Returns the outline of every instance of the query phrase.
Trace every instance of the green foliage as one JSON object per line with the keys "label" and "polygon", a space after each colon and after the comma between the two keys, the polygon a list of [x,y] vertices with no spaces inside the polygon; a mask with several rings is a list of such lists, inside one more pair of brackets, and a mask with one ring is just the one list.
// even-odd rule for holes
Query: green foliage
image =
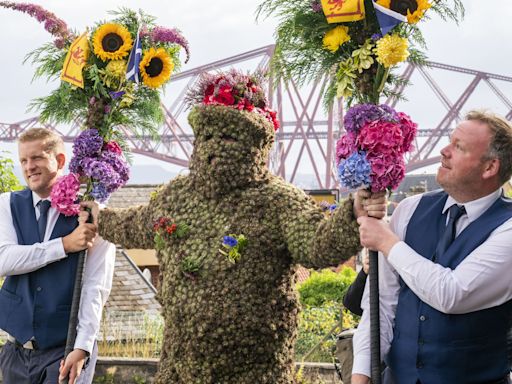
{"label": "green foliage", "polygon": [[23,188],[13,171],[14,163],[11,159],[7,157],[3,157],[3,155],[8,153],[4,151],[0,151],[0,193],[14,191],[23,189]]}
{"label": "green foliage", "polygon": [[334,302],[341,303],[345,292],[355,278],[356,274],[353,268],[345,267],[338,273],[326,269],[320,272],[313,272],[308,279],[298,286],[298,290],[300,295],[301,304],[308,306],[321,306],[328,302]]}
{"label": "green foliage", "polygon": [[109,373],[107,373],[107,374],[103,376],[95,377],[93,381],[93,384],[115,384],[114,377],[114,375]]}
{"label": "green foliage", "polygon": [[[257,17],[267,17],[271,15],[281,20],[275,32],[276,42],[274,56],[271,61],[271,69],[276,79],[288,80],[292,79],[300,85],[325,77],[329,80],[324,95],[324,104],[328,108],[337,96],[336,90],[339,82],[335,75],[339,65],[353,57],[352,53],[360,48],[371,36],[380,31],[373,9],[371,0],[365,0],[366,18],[359,21],[329,24],[322,11],[313,11],[313,4],[320,5],[320,1],[302,0],[265,0],[258,6]],[[379,96],[398,96],[392,89],[398,85],[395,76],[389,76],[377,73],[378,63],[364,70],[353,83],[355,87],[344,93],[349,106],[353,101],[362,102],[378,102]],[[414,24],[402,23],[392,31],[409,40],[410,55],[409,61],[418,65],[425,61],[425,56],[419,53],[417,48],[426,49],[425,41],[418,26]],[[464,8],[461,0],[434,1],[432,7],[424,16],[425,21],[429,14],[436,13],[446,20],[450,19],[456,22],[464,16]],[[327,32],[338,25],[348,26],[351,40],[343,44],[334,53],[323,47],[323,39]],[[378,80],[372,85],[374,79]]]}

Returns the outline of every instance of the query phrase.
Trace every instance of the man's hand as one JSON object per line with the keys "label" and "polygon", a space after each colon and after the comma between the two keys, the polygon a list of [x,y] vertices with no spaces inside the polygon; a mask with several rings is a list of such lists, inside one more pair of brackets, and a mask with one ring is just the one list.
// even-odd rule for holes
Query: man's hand
{"label": "man's hand", "polygon": [[379,220],[369,217],[359,217],[357,220],[360,226],[359,228],[361,244],[369,249],[380,251],[387,257],[391,249],[399,240],[399,239],[390,228],[388,224],[384,220]]}
{"label": "man's hand", "polygon": [[366,376],[361,374],[353,374],[351,378],[351,383],[354,384],[368,384],[371,382],[369,377]]}
{"label": "man's hand", "polygon": [[[82,201],[80,204],[82,208],[82,209],[89,208],[91,211],[90,215],[91,214],[93,218],[93,222],[96,226],[98,224],[99,208],[99,204],[94,201]],[[87,211],[83,210],[82,210],[80,214],[82,215],[82,213],[86,214],[88,218],[89,213]]]}
{"label": "man's hand", "polygon": [[72,232],[68,235],[62,238],[62,241],[65,252],[68,253],[77,252],[91,247],[96,236],[97,232],[97,226],[94,224],[86,223],[88,213],[82,214],[82,211],[79,216],[79,224],[77,228]]}
{"label": "man's hand", "polygon": [[62,359],[59,370],[59,384],[69,376],[68,384],[74,384],[76,380],[80,375],[86,359],[87,355],[85,351],[80,349],[75,349],[66,357],[65,361]]}
{"label": "man's hand", "polygon": [[365,189],[361,189],[356,192],[354,202],[354,215],[358,218],[364,216],[369,216],[374,217],[379,219],[383,218],[386,214],[387,207],[386,200],[386,191],[376,192],[378,193],[372,193]]}

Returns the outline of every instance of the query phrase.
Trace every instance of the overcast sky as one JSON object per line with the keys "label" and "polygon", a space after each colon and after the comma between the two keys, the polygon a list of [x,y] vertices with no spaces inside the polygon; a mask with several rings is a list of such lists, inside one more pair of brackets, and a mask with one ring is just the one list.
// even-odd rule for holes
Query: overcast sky
{"label": "overcast sky", "polygon": [[[273,35],[277,20],[269,19],[255,23],[255,12],[259,0],[221,0],[207,1],[147,0],[143,1],[127,0],[95,0],[81,1],[59,0],[37,0],[33,1],[53,12],[70,26],[80,32],[97,21],[110,19],[107,11],[123,6],[135,9],[143,8],[145,12],[157,17],[157,24],[181,29],[190,44],[192,56],[190,62],[184,66],[184,70],[251,50],[273,43]],[[512,76],[512,56],[510,45],[512,34],[512,0],[463,0],[466,7],[466,17],[458,26],[452,22],[444,22],[436,17],[420,24],[429,48],[427,53],[430,60],[443,63],[505,75]],[[31,83],[33,68],[28,64],[21,64],[25,55],[52,38],[37,21],[25,14],[7,9],[0,9],[0,46],[2,51],[0,65],[2,84],[0,96],[0,122],[11,123],[36,115],[25,111],[32,98],[48,94],[56,85],[40,80]],[[456,86],[457,76],[439,74],[438,80],[450,97],[450,88],[453,82],[453,100],[472,78],[460,78]],[[467,106],[479,106],[491,107],[504,114],[508,111],[483,88],[479,97]],[[418,116],[426,108],[439,108],[437,104],[425,105],[425,101],[417,102],[411,97],[411,101],[406,109],[422,123],[429,124],[427,118],[431,113],[423,112],[424,116]],[[505,83],[502,90],[512,99],[512,87]],[[425,90],[429,88],[418,85],[411,87],[410,94],[414,95],[414,88]]]}

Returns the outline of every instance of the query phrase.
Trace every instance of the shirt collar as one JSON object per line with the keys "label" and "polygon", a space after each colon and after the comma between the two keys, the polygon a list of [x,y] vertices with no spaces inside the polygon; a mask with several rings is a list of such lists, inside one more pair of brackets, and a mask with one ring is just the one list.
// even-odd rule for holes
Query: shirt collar
{"label": "shirt collar", "polygon": [[48,197],[44,199],[39,196],[38,194],[33,191],[32,192],[32,196],[34,209],[36,207],[39,202],[39,201],[43,200],[47,200],[51,202],[51,198],[49,195]]}
{"label": "shirt collar", "polygon": [[446,201],[442,213],[444,214],[452,205],[456,204],[460,205],[464,205],[469,222],[471,222],[475,220],[489,208],[502,194],[502,188],[500,188],[490,194],[475,200],[467,202],[462,204],[456,201],[453,197],[449,196]]}

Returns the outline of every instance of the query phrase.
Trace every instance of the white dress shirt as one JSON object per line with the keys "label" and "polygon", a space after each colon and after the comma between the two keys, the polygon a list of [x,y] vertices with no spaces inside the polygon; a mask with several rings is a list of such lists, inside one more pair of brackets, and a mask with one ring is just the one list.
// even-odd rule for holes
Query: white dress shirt
{"label": "white dress shirt", "polygon": [[[79,322],[76,340],[74,347],[91,353],[100,325],[102,311],[111,290],[115,259],[115,245],[104,240],[97,235],[92,247],[88,250],[83,277],[83,284],[78,318]],[[43,242],[30,245],[19,245],[17,236],[13,223],[10,205],[10,193],[0,194],[0,276],[6,276],[30,273],[49,264],[67,257],[63,247],[62,238],[49,239],[59,216],[59,212],[51,206],[48,211],[48,219]],[[36,204],[42,199],[33,191],[33,203],[37,220],[40,215],[39,208]]]}
{"label": "white dress shirt", "polygon": [[[441,312],[449,314],[461,314],[498,306],[512,299],[512,286],[510,275],[512,268],[512,219],[507,221],[492,232],[486,241],[474,250],[453,270],[431,261],[417,253],[403,241],[411,217],[417,207],[422,195],[416,195],[402,201],[397,207],[390,220],[391,229],[402,240],[393,246],[387,258],[379,253],[379,273],[381,340],[381,359],[388,353],[393,336],[394,317],[400,289],[399,278],[424,302]],[[362,301],[363,315],[354,337],[354,358],[353,373],[363,374],[370,377],[370,331],[369,290],[367,281]],[[467,212],[456,223],[456,236],[486,211],[502,193],[501,188],[489,195],[463,204]],[[443,214],[452,205],[458,203],[449,196],[443,209]],[[422,227],[414,229],[421,231]]]}

